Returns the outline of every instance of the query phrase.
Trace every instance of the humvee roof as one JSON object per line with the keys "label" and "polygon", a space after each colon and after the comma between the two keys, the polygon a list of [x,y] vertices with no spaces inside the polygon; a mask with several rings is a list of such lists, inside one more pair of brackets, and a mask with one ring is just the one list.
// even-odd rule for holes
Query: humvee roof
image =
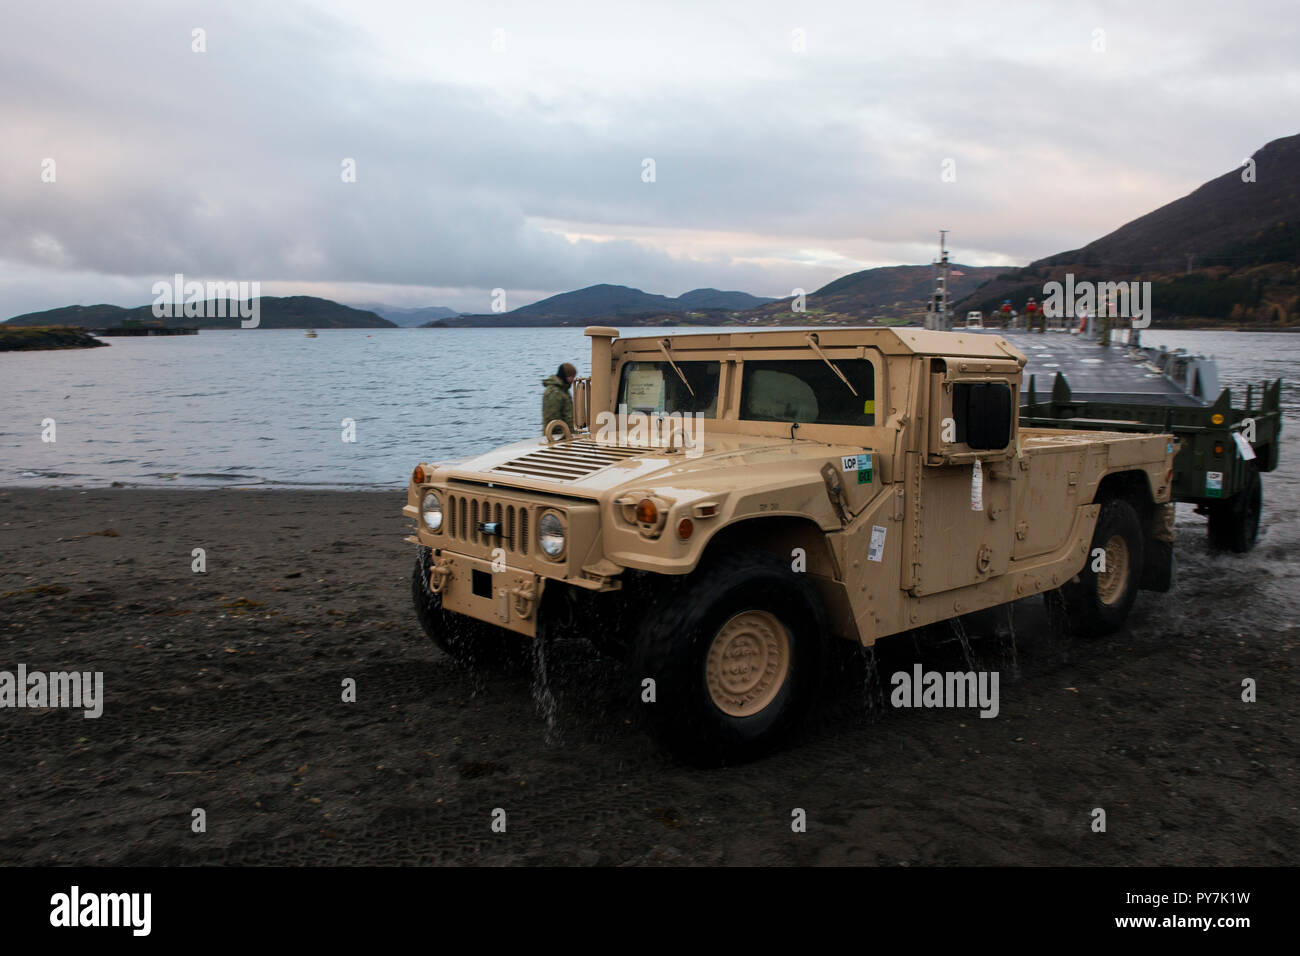
{"label": "humvee roof", "polygon": [[[815,331],[820,345],[828,347],[861,346],[875,347],[885,354],[909,354],[1004,359],[1009,357],[1024,363],[1027,357],[1000,337],[909,328],[869,327],[811,328],[713,333],[675,333],[667,337],[673,350],[807,348],[807,336]],[[621,337],[616,340],[625,350],[657,350],[665,335]],[[591,327],[586,330],[588,335],[616,335],[615,328]]]}

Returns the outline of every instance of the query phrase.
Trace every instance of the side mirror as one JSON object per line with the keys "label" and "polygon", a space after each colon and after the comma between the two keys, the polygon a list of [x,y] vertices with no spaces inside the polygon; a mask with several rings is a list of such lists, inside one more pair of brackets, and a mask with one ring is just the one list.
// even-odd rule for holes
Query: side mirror
{"label": "side mirror", "polygon": [[956,383],[953,392],[953,411],[956,427],[956,441],[976,450],[998,450],[1006,448],[1011,441],[1012,425],[1011,389],[1004,383]]}

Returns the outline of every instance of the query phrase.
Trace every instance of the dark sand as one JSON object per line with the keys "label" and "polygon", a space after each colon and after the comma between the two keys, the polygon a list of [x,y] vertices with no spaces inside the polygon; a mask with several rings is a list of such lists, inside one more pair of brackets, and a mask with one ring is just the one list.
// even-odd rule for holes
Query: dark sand
{"label": "dark sand", "polygon": [[[1170,595],[1142,594],[1128,631],[1084,645],[1054,636],[1037,598],[1016,605],[1018,677],[1003,639],[974,637],[977,664],[1001,669],[1001,714],[982,721],[973,710],[868,710],[860,656],[852,653],[799,741],[758,764],[703,773],[663,757],[632,723],[638,703],[621,698],[617,667],[577,642],[555,648],[544,684],[528,674],[474,677],[459,669],[422,636],[411,609],[401,493],[158,491],[0,491],[0,670],[102,670],[107,684],[104,715],[89,721],[78,711],[0,710],[0,864],[591,864],[1295,864],[1298,854],[1295,519],[1268,531],[1250,557],[1212,556],[1205,548],[1203,520],[1179,509],[1180,582]],[[924,642],[904,634],[879,644],[880,670],[965,669],[959,643]],[[1240,702],[1241,678],[1258,681],[1259,703]],[[1106,808],[1108,833],[1090,832],[1092,808]],[[341,703],[341,681],[357,681],[359,702]],[[206,548],[207,573],[191,572],[191,550]],[[792,809],[807,810],[807,833],[791,833]],[[194,807],[207,811],[207,833],[189,830]],[[493,808],[506,810],[507,833],[491,832]]]}

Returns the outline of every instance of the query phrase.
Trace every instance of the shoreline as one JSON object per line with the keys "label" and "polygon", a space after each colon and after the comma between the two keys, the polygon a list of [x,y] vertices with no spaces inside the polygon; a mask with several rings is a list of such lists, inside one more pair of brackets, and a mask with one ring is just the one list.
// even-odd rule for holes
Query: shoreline
{"label": "shoreline", "polygon": [[254,492],[263,491],[273,493],[290,492],[337,493],[406,493],[407,485],[406,481],[384,485],[362,484],[294,484],[270,481],[254,484],[206,484],[186,482],[172,482],[155,484],[107,480],[103,482],[43,484],[34,479],[29,482],[12,484],[0,482],[0,494],[11,491],[49,491],[108,492],[129,491],[152,492]]}
{"label": "shoreline", "polygon": [[70,326],[8,326],[0,323],[0,352],[54,351],[107,347],[111,344],[95,338],[90,329]]}

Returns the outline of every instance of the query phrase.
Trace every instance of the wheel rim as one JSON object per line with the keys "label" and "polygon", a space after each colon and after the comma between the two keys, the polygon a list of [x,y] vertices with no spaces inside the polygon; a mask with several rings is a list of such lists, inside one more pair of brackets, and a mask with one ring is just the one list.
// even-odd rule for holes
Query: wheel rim
{"label": "wheel rim", "polygon": [[750,610],[735,615],[720,628],[709,647],[705,666],[707,686],[713,703],[722,712],[733,717],[746,717],[759,713],[773,701],[786,681],[790,669],[791,643],[788,630],[774,615],[766,611]]}
{"label": "wheel rim", "polygon": [[1097,573],[1097,586],[1099,598],[1103,604],[1110,606],[1118,602],[1123,595],[1127,579],[1130,561],[1129,550],[1126,542],[1120,535],[1114,535],[1105,545],[1105,570]]}

